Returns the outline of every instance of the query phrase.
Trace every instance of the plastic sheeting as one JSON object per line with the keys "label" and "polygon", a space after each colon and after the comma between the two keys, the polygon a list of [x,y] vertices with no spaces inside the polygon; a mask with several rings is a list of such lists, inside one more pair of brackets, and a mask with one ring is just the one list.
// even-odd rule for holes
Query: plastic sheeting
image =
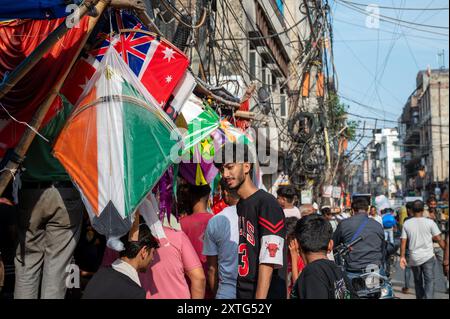
{"label": "plastic sheeting", "polygon": [[[131,226],[135,212],[172,162],[171,151],[181,139],[181,134],[173,123],[155,101],[112,46],[106,53],[99,67],[87,85],[66,125],[62,131],[54,147],[54,155],[63,165],[82,194],[82,198],[90,216],[93,227],[108,238],[116,239],[127,233]],[[116,251],[118,247],[109,240],[108,245]]]}

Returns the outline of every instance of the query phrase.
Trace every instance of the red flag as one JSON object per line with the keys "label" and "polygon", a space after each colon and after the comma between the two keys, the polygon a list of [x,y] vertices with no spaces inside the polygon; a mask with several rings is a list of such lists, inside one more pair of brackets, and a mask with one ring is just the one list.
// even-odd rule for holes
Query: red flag
{"label": "red flag", "polygon": [[178,83],[185,73],[189,64],[188,58],[179,50],[164,40],[160,41],[155,39],[152,43],[152,47],[150,48],[141,71],[139,77],[144,85],[160,105],[164,106]]}

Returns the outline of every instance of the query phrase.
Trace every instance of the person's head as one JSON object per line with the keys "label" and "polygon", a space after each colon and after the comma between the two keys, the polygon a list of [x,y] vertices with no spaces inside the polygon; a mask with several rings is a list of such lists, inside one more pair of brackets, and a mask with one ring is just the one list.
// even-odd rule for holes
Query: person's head
{"label": "person's head", "polygon": [[312,214],[301,219],[298,222],[295,229],[295,236],[299,247],[299,251],[302,256],[306,257],[305,259],[308,263],[308,255],[315,254],[323,255],[326,259],[326,254],[331,251],[332,251],[333,247],[332,234],[333,232],[331,224],[322,216],[316,214]]}
{"label": "person's head", "polygon": [[277,191],[277,198],[278,202],[283,209],[288,208],[292,208],[295,196],[295,191],[294,187],[290,186],[280,186]]}
{"label": "person's head", "polygon": [[128,234],[122,237],[121,240],[124,245],[124,249],[119,254],[120,258],[126,261],[132,265],[139,272],[145,272],[147,269],[153,258],[154,253],[157,248],[159,248],[159,243],[157,239],[152,235],[150,230],[148,226],[144,223],[139,225],[138,237],[137,240],[130,240]]}
{"label": "person's head", "polygon": [[370,208],[369,214],[371,215],[369,216],[375,216],[377,215],[377,211],[376,207],[372,205]]}
{"label": "person's head", "polygon": [[311,204],[304,204],[300,206],[299,211],[300,209],[300,214],[302,218],[309,215],[314,214],[315,211],[313,205]]}
{"label": "person's head", "polygon": [[412,206],[412,210],[414,214],[415,215],[419,215],[423,214],[424,208],[424,202],[420,200],[417,200],[413,202]]}
{"label": "person's head", "polygon": [[355,214],[360,212],[364,212],[367,213],[369,204],[368,203],[366,199],[362,197],[356,197],[352,202],[352,209]]}
{"label": "person's head", "polygon": [[407,202],[405,206],[406,208],[407,214],[408,216],[412,216],[413,214],[413,202]]}
{"label": "person's head", "polygon": [[191,200],[191,204],[192,210],[190,213],[203,212],[207,209],[209,197],[211,192],[211,189],[209,185],[203,185],[199,186],[190,184],[188,188],[189,190],[189,195]]}
{"label": "person's head", "polygon": [[437,206],[437,202],[435,198],[434,197],[430,197],[427,201],[427,205],[430,211],[431,210],[436,210]]}
{"label": "person's head", "polygon": [[214,163],[221,173],[222,177],[229,188],[238,191],[240,187],[246,183],[252,183],[251,178],[253,166],[255,162],[254,157],[246,144],[227,143],[215,154]]}
{"label": "person's head", "polygon": [[227,184],[223,177],[220,181],[220,186],[223,200],[228,206],[232,206],[236,205],[239,200],[239,196],[236,191],[235,189],[230,189]]}
{"label": "person's head", "polygon": [[296,225],[299,219],[296,217],[289,217],[285,219],[286,235],[287,240],[288,244],[293,240],[295,239],[295,231]]}
{"label": "person's head", "polygon": [[322,216],[329,221],[333,219],[333,217],[331,209],[329,206],[324,206],[326,207],[322,207],[321,212]]}

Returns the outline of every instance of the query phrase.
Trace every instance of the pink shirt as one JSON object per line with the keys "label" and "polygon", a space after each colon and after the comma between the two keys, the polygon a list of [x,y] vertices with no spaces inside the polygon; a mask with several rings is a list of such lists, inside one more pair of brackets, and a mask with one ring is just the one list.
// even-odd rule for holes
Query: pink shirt
{"label": "pink shirt", "polygon": [[195,213],[191,215],[187,215],[180,219],[181,229],[186,233],[199,257],[205,271],[205,276],[207,273],[207,261],[206,256],[202,254],[203,250],[203,243],[204,235],[208,222],[214,215],[205,211],[204,213]]}
{"label": "pink shirt", "polygon": [[[181,231],[177,231],[168,227],[164,227],[166,238],[160,239],[160,247],[155,252],[153,260],[146,273],[139,274],[140,279],[142,286],[147,292],[147,299],[191,299],[190,289],[185,277],[185,273],[191,270],[202,266],[196,252],[185,233]],[[107,265],[118,257],[118,253],[106,247],[106,249],[102,264]]]}
{"label": "pink shirt", "polygon": [[160,239],[160,247],[156,252],[148,272],[140,275],[142,286],[146,291],[149,299],[187,299],[191,298],[190,289],[186,279],[185,274],[193,269],[202,267],[200,261],[192,245],[183,231],[178,231],[164,226],[164,229],[167,239]]}

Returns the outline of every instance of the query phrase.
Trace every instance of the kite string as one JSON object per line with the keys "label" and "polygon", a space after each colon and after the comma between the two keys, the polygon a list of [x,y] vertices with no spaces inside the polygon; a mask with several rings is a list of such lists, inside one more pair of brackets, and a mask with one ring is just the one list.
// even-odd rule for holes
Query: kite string
{"label": "kite string", "polygon": [[10,118],[14,121],[18,123],[26,126],[31,130],[37,135],[47,142],[48,144],[49,142],[49,140],[42,135],[33,127],[27,123],[22,121],[17,120],[14,116],[11,115],[8,111],[3,105],[1,102],[0,105]]}

